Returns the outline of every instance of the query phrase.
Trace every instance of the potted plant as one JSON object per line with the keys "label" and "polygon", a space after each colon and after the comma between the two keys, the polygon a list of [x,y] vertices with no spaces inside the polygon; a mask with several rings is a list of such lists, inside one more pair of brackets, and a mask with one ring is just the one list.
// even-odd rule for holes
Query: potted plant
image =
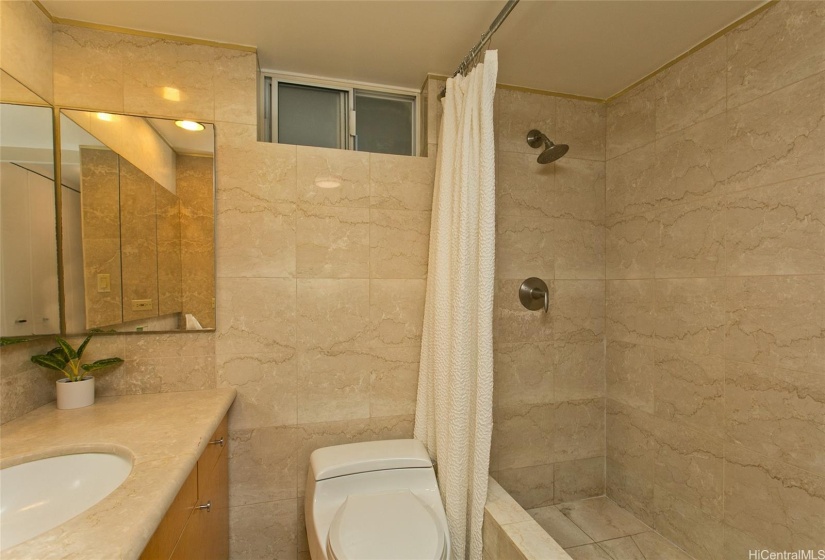
{"label": "potted plant", "polygon": [[89,335],[76,350],[65,340],[59,337],[55,337],[58,345],[47,353],[30,357],[32,362],[45,368],[59,371],[66,376],[56,382],[57,396],[57,409],[69,409],[85,407],[94,403],[94,377],[87,374],[124,362],[120,357],[102,359],[91,363],[81,364],[81,357],[93,335]]}

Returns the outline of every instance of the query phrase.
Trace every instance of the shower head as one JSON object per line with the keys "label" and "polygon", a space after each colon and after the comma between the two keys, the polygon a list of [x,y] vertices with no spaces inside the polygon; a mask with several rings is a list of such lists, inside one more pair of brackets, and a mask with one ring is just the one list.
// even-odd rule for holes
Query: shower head
{"label": "shower head", "polygon": [[565,144],[555,144],[544,134],[538,130],[534,129],[527,134],[527,144],[536,149],[544,145],[544,151],[540,153],[537,159],[538,163],[543,164],[551,163],[557,160],[566,154],[570,147]]}

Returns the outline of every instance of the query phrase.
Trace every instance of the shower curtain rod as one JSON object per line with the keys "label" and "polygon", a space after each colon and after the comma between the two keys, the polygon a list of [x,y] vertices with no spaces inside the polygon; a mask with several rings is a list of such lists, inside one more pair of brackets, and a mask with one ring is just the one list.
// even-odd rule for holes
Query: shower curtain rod
{"label": "shower curtain rod", "polygon": [[[519,2],[519,0],[507,0],[506,4],[494,20],[486,32],[482,34],[480,39],[464,58],[452,76],[453,77],[464,73],[472,62],[490,40],[494,34]],[[446,92],[446,87],[441,93],[438,97],[443,97]]]}

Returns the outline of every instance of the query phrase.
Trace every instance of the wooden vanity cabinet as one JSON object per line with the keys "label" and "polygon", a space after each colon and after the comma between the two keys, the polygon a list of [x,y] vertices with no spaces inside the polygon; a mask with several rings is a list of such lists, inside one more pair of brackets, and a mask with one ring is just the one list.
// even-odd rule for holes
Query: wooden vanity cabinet
{"label": "wooden vanity cabinet", "polygon": [[228,437],[227,420],[225,416],[186,481],[141,555],[140,560],[226,560],[229,554],[228,483]]}

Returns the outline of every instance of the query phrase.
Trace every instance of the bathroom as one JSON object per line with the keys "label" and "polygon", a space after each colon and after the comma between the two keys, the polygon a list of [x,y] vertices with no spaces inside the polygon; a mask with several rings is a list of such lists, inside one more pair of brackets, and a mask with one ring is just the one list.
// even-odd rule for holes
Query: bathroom
{"label": "bathroom", "polygon": [[[571,558],[667,558],[643,547],[658,542],[678,558],[736,560],[756,551],[824,550],[825,542],[825,1],[726,4],[730,16],[645,71],[611,87],[620,73],[606,67],[590,93],[503,80],[509,63],[534,67],[588,48],[584,39],[557,52],[518,51],[519,39],[544,12],[560,17],[576,2],[525,2],[517,5],[491,43],[501,56],[495,102],[496,234],[493,312],[493,420],[489,472],[492,477],[483,536],[486,558]],[[195,395],[208,393],[223,404],[234,390],[222,451],[228,463],[228,556],[240,559],[310,559],[304,504],[310,453],[330,445],[413,438],[443,89],[447,78],[505,3],[471,2],[445,68],[423,66],[415,84],[419,105],[418,157],[259,142],[259,72],[274,69],[382,84],[366,63],[362,76],[271,65],[264,50],[203,40],[192,24],[177,31],[102,20],[70,11],[71,2],[0,2],[0,97],[7,103],[118,115],[190,120],[214,125],[214,270],[206,274],[216,322],[203,321],[203,332],[100,335],[89,344],[96,358],[119,356],[125,362],[96,376],[96,404],[60,414],[91,414],[117,399],[170,398],[182,408],[178,424],[197,423]],[[9,458],[8,434],[37,414],[54,412],[56,378],[29,361],[55,345],[49,337],[0,348],[0,462]],[[596,535],[568,504],[608,504],[635,518],[627,531]],[[548,312],[526,310],[517,296],[523,280],[538,277],[548,285]],[[561,159],[543,166],[525,137],[534,128],[570,150]],[[586,2],[593,19],[632,3]],[[319,176],[342,182],[337,189],[318,189]],[[379,2],[373,7],[388,18],[397,3]],[[74,540],[76,557],[97,557]],[[649,2],[652,18],[667,3]],[[62,557],[56,549],[40,549],[43,557]],[[163,87],[174,87],[179,95],[157,95]],[[424,35],[409,49],[421,51]]]}

